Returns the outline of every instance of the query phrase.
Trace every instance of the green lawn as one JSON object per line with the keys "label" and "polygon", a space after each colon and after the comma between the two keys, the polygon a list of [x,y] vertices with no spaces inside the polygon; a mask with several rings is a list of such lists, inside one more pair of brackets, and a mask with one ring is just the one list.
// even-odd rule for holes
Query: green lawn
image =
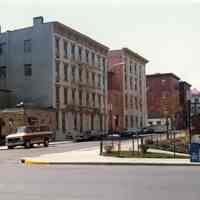
{"label": "green lawn", "polygon": [[[154,153],[148,152],[144,154],[135,152],[134,153],[130,151],[121,151],[119,155],[119,152],[114,151],[110,153],[105,153],[102,155],[107,156],[117,157],[132,158],[174,158],[174,155],[165,154],[161,153]],[[175,158],[187,158],[184,156],[179,156],[177,154]]]}

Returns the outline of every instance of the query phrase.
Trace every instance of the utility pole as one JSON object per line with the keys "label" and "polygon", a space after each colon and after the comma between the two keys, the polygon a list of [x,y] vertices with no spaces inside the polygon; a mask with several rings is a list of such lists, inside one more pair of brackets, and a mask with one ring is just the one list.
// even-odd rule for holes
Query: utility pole
{"label": "utility pole", "polygon": [[191,144],[191,136],[192,132],[191,127],[191,100],[188,100],[188,107],[187,105],[188,109],[187,108],[188,112],[187,115],[188,113],[188,125],[189,139],[189,144]]}

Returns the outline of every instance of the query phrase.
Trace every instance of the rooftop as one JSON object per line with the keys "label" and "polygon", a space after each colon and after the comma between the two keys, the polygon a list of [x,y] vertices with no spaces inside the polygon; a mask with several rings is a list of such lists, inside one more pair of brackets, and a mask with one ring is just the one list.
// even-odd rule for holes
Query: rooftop
{"label": "rooftop", "polygon": [[166,76],[170,77],[169,76],[173,77],[178,80],[180,80],[180,78],[173,73],[154,73],[156,74],[151,74],[147,75],[147,79],[149,77],[168,77]]}
{"label": "rooftop", "polygon": [[131,56],[132,56],[140,60],[145,63],[145,64],[149,62],[147,59],[137,53],[133,51],[128,48],[121,48],[123,49],[110,50],[109,53],[111,55],[115,53],[118,53],[123,52],[130,55]]}
{"label": "rooftop", "polygon": [[[82,32],[77,31],[74,29],[68,26],[67,26],[60,22],[56,21],[49,22],[45,22],[43,21],[43,17],[41,16],[39,17],[34,17],[33,20],[33,25],[31,26],[26,27],[12,30],[7,30],[6,32],[11,32],[20,31],[28,29],[32,29],[34,26],[39,24],[41,25],[52,24],[57,25],[64,28],[65,30],[66,31],[72,34],[77,35],[83,39],[90,42],[91,43],[95,44],[107,51],[110,49],[106,46],[100,43],[84,34],[80,33]],[[4,33],[6,33],[4,32],[0,32],[0,35]],[[35,20],[39,20],[40,21],[35,21]]]}

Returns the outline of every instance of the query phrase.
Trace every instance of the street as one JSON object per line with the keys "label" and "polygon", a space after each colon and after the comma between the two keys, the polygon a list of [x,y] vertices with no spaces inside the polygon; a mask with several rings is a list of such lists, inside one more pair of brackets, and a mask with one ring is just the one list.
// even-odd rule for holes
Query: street
{"label": "street", "polygon": [[37,200],[46,199],[50,200],[57,199],[78,199],[82,200],[109,199],[114,199],[118,200],[125,199],[178,199],[187,200],[185,199],[195,200],[199,199],[200,192],[199,191],[200,176],[198,167],[165,167],[120,166],[55,166],[35,166],[33,165],[29,166],[21,164],[19,161],[20,157],[34,156],[51,153],[68,151],[77,149],[86,148],[98,145],[98,142],[91,142],[75,143],[68,142],[64,143],[51,144],[48,148],[39,147],[41,148],[26,149],[0,150],[0,188],[1,200],[14,199],[19,198],[22,200],[32,199]]}

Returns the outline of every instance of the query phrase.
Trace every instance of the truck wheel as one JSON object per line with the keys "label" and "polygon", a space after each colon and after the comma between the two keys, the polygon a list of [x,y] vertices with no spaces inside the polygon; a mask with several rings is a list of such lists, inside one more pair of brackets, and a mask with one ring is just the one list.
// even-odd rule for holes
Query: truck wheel
{"label": "truck wheel", "polygon": [[31,148],[32,146],[31,142],[29,141],[25,141],[25,146],[24,144],[25,148]]}
{"label": "truck wheel", "polygon": [[45,139],[43,145],[44,143],[44,147],[48,147],[49,145],[49,140],[47,139]]}

